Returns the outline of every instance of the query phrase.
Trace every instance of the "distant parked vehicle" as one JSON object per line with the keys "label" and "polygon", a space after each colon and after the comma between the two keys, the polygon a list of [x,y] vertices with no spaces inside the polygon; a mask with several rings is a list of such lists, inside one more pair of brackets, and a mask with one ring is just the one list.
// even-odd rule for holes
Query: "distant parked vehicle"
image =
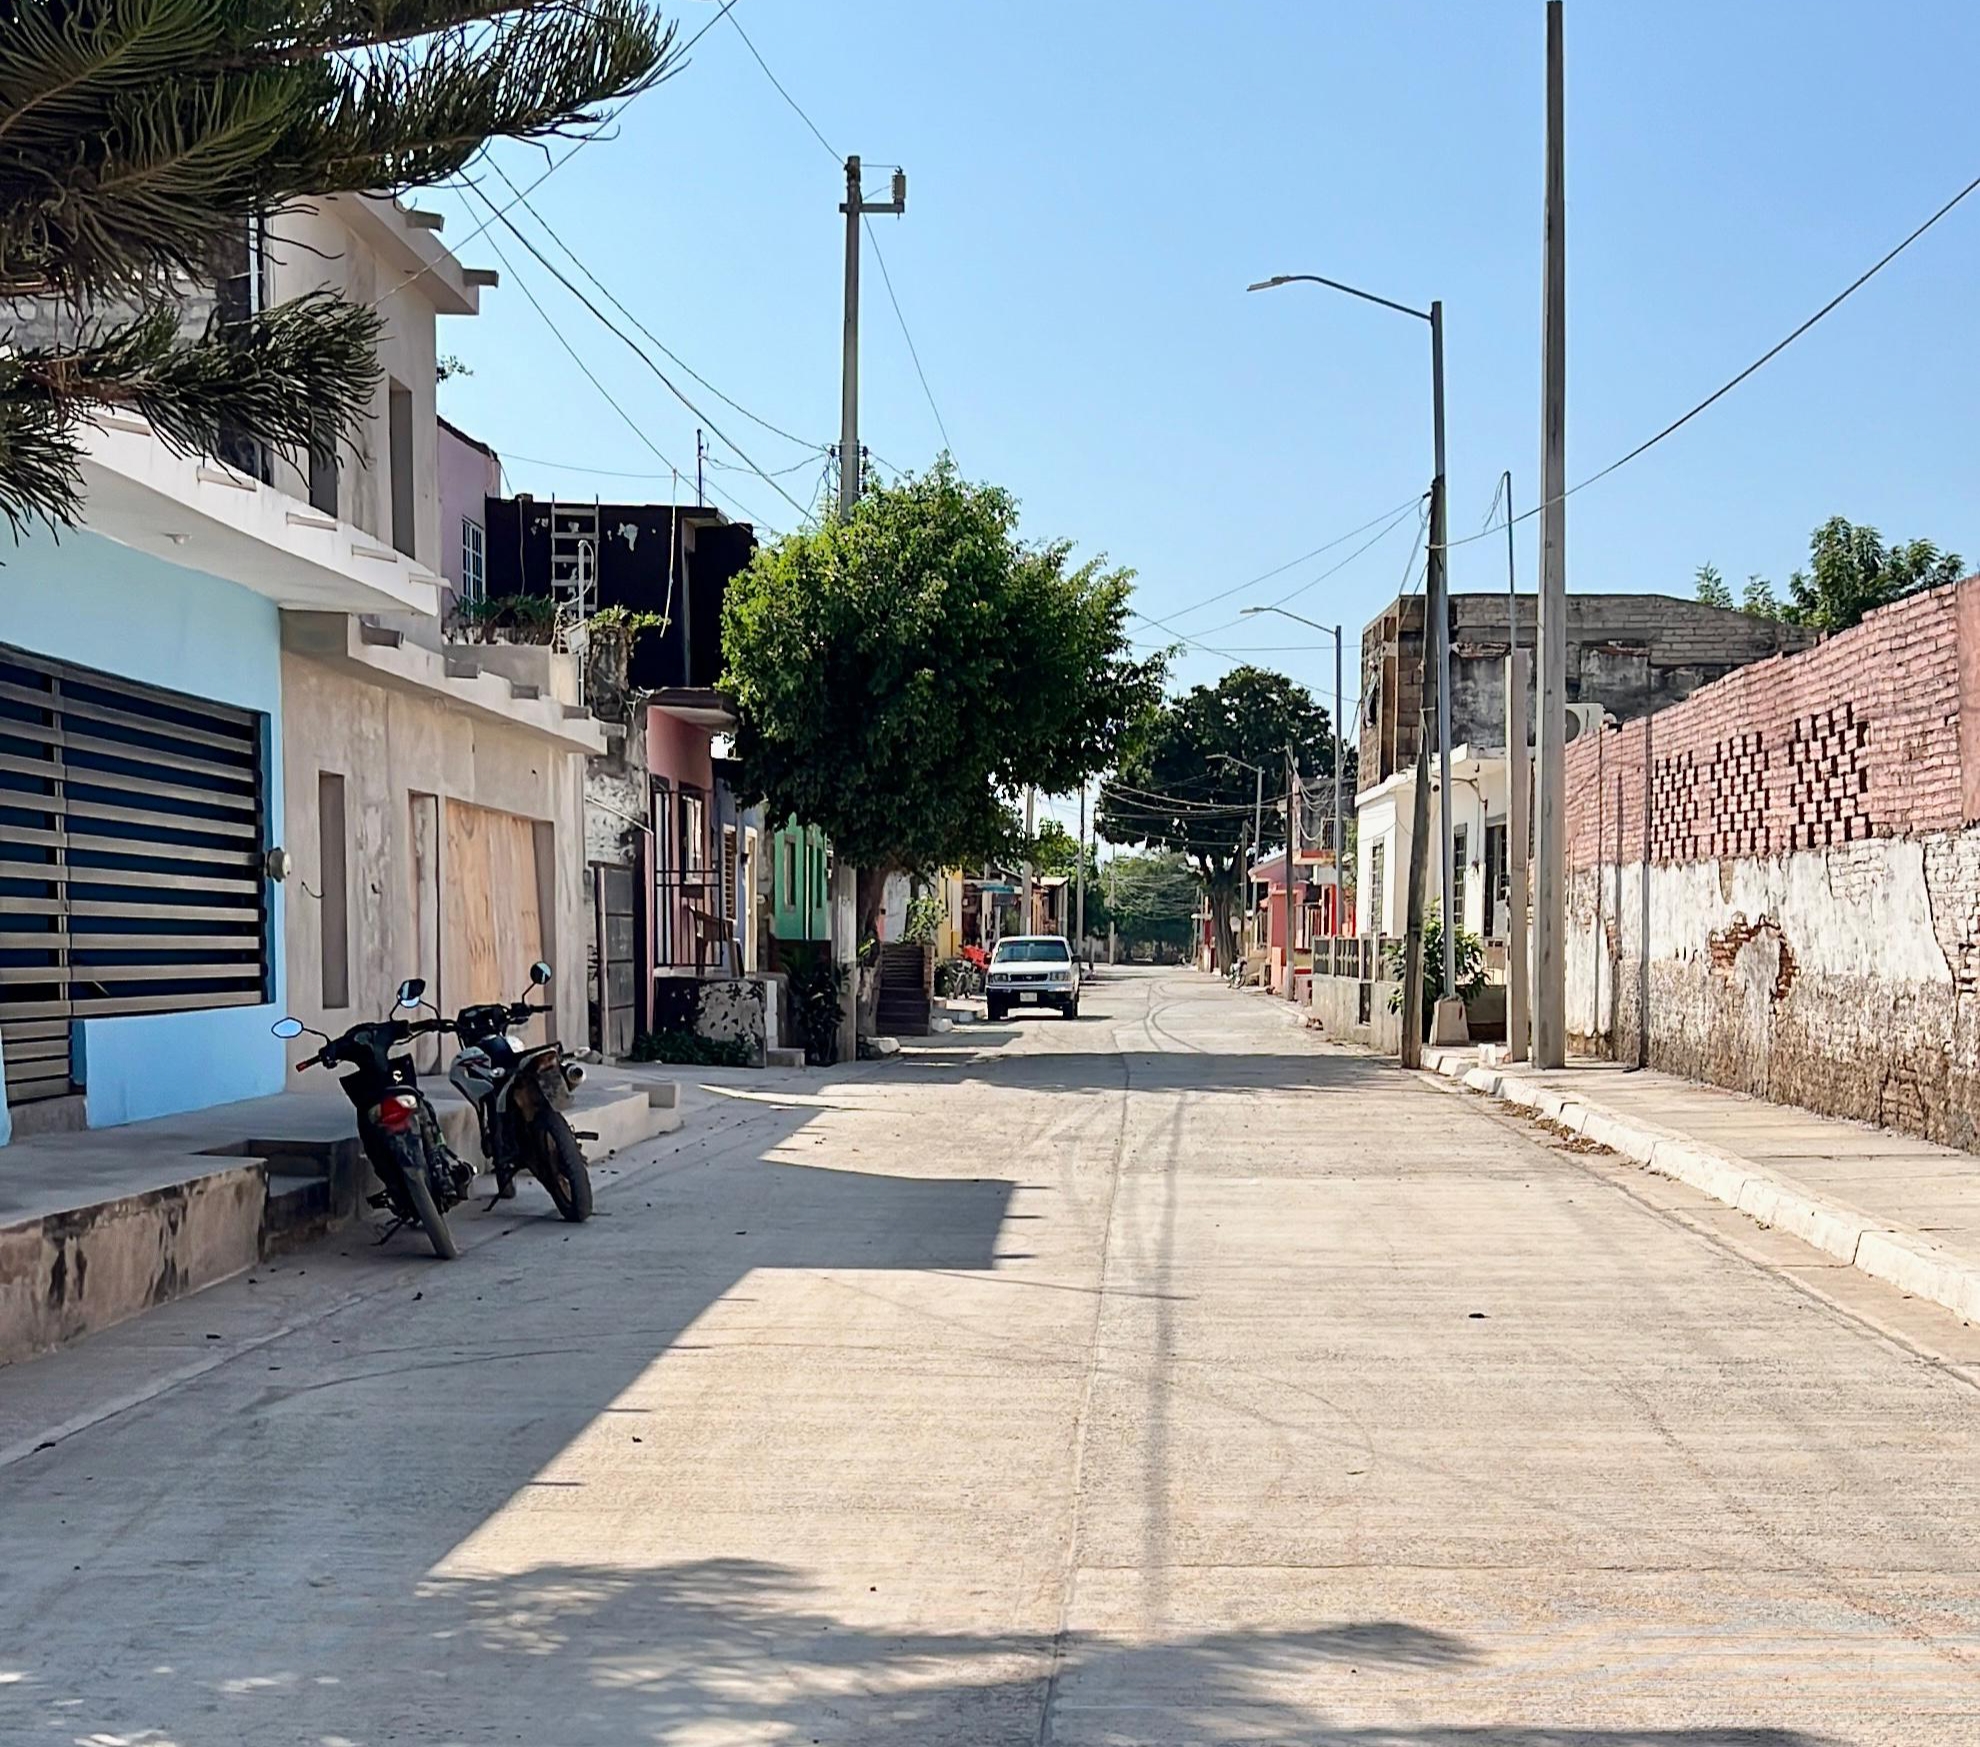
{"label": "distant parked vehicle", "polygon": [[1068,940],[1061,935],[1008,936],[998,942],[987,969],[986,986],[988,1017],[993,1022],[1004,1020],[1014,1008],[1028,1006],[1051,1006],[1070,1020],[1078,1017],[1080,974]]}

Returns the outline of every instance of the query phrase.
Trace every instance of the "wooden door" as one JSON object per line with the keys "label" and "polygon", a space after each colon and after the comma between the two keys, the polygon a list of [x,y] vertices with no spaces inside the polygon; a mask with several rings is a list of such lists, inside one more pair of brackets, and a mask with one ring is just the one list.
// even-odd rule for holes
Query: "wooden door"
{"label": "wooden door", "polygon": [[[443,973],[450,1010],[470,1003],[515,1000],[527,987],[530,964],[545,956],[535,825],[528,819],[448,799],[444,806]],[[533,1041],[548,1035],[540,1018],[523,1033]]]}

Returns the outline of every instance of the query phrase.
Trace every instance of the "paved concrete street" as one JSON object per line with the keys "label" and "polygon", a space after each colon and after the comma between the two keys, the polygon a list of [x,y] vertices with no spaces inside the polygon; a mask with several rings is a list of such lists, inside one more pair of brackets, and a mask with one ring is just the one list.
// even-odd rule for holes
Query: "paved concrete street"
{"label": "paved concrete street", "polygon": [[1266,1000],[1188,972],[1106,974],[1078,1020],[962,1028],[890,1062],[823,1074],[755,1077],[695,1096],[684,1128],[605,1175],[590,1228],[506,1210],[458,1264],[335,1242],[0,1377],[0,1741],[185,1747],[525,1742],[529,1747],[1261,1743],[1379,1747],[1701,1747],[1980,1742],[1980,1400],[1972,1330],[1719,1207],[1386,1064],[1325,1048]]}

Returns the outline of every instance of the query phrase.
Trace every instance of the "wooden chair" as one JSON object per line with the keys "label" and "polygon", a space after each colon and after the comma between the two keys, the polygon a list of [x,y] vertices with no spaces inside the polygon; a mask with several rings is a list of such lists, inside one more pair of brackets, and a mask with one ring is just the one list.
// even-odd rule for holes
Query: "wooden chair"
{"label": "wooden chair", "polygon": [[695,973],[698,978],[705,975],[707,961],[712,950],[720,953],[723,967],[732,970],[739,962],[733,923],[711,910],[689,904],[685,910],[692,926],[695,955]]}

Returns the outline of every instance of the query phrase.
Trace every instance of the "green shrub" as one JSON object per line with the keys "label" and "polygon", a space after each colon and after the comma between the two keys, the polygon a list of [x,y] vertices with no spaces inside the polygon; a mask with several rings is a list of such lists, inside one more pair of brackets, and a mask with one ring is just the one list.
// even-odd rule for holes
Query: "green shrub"
{"label": "green shrub", "polygon": [[753,1065],[753,1051],[745,1040],[738,1038],[708,1038],[692,1031],[668,1030],[654,1033],[642,1032],[636,1035],[630,1055],[633,1061],[685,1065],[747,1067]]}
{"label": "green shrub", "polygon": [[940,896],[929,894],[914,899],[908,904],[902,938],[904,944],[925,944],[935,941],[948,916],[948,908]]}
{"label": "green shrub", "polygon": [[787,954],[786,964],[794,1030],[810,1064],[817,1066],[830,1065],[836,1058],[838,1033],[844,1013],[839,970],[832,962],[828,947],[813,945],[802,950],[794,949]]}
{"label": "green shrub", "polygon": [[452,630],[470,641],[488,643],[503,641],[515,643],[548,644],[554,639],[558,603],[551,596],[507,595],[476,599],[458,598],[453,605]]}
{"label": "green shrub", "polygon": [[[1435,1002],[1446,994],[1443,977],[1443,928],[1440,906],[1434,903],[1427,908],[1423,932],[1423,1030],[1428,1038]],[[1484,947],[1479,937],[1459,927],[1454,938],[1453,953],[1457,992],[1468,1005],[1476,999],[1488,983],[1483,965]],[[1397,986],[1389,993],[1389,1011],[1401,1012],[1406,960],[1406,942],[1396,939],[1385,948],[1386,972]]]}

